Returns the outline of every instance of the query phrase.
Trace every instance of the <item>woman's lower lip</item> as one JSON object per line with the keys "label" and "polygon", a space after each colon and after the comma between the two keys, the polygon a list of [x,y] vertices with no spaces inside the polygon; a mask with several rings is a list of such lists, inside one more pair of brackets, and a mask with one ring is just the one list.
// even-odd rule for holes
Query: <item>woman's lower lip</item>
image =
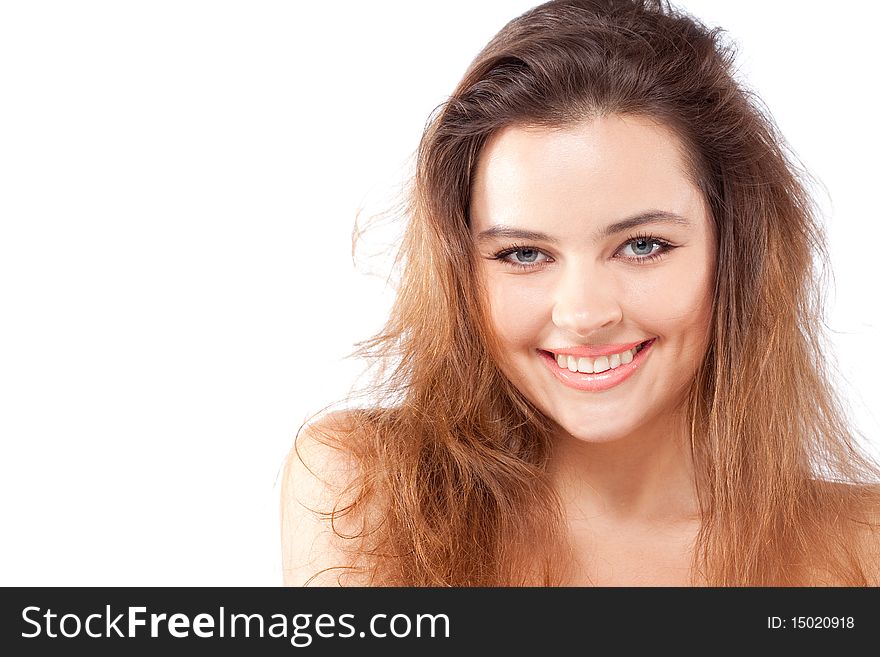
{"label": "woman's lower lip", "polygon": [[537,350],[540,356],[555,377],[565,385],[579,390],[595,392],[602,391],[615,387],[633,375],[643,363],[655,341],[653,339],[646,342],[641,350],[636,354],[631,362],[627,364],[622,364],[616,368],[594,374],[577,372],[572,372],[568,369],[559,367],[555,358],[549,351]]}

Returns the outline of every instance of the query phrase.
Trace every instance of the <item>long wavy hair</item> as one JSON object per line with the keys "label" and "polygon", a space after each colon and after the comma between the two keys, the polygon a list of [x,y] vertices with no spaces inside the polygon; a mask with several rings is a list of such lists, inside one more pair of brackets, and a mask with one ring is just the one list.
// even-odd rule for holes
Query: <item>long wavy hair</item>
{"label": "long wavy hair", "polygon": [[835,370],[827,358],[822,300],[827,257],[820,223],[802,171],[758,97],[734,79],[735,49],[719,27],[711,29],[663,0],[556,0],[538,6],[508,23],[475,58],[450,97],[432,115],[419,145],[416,168],[405,197],[406,228],[395,262],[400,274],[396,300],[384,330],[357,345],[354,354],[379,367],[362,395],[373,403],[315,425],[325,442],[345,451],[358,465],[358,476],[327,516],[352,559],[339,568],[370,585],[421,586],[557,585],[569,583],[572,555],[561,505],[546,475],[552,423],[499,371],[500,349],[492,330],[469,231],[469,204],[472,179],[482,147],[492,135],[511,124],[558,128],[606,115],[635,115],[657,119],[680,139],[691,178],[706,199],[717,234],[717,262],[709,345],[689,392],[687,407],[702,522],[693,553],[692,584],[713,586],[866,585],[870,582],[866,538],[876,528],[880,469],[859,444],[833,385]]}

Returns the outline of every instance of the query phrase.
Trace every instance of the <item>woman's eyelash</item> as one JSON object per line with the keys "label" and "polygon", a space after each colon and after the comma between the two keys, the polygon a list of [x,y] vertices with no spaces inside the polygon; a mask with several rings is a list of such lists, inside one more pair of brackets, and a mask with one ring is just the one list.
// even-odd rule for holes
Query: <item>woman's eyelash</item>
{"label": "woman's eyelash", "polygon": [[493,258],[513,267],[525,270],[539,268],[543,263],[528,264],[515,262],[508,259],[508,256],[518,252],[532,252],[545,255],[541,250],[535,247],[524,245],[514,244],[494,254]]}
{"label": "woman's eyelash", "polygon": [[664,256],[675,247],[667,241],[655,236],[647,234],[637,234],[627,238],[618,251],[631,244],[644,243],[652,243],[660,247],[658,251],[640,256],[625,256],[625,258],[642,264],[656,260]]}
{"label": "woman's eyelash", "polygon": [[[640,264],[651,262],[663,257],[670,251],[675,248],[672,244],[656,236],[645,234],[638,234],[629,237],[624,241],[616,253],[631,245],[650,244],[661,247],[657,250],[643,255],[620,256],[625,259]],[[523,244],[513,244],[495,253],[491,258],[502,262],[507,265],[520,270],[535,270],[546,264],[547,260],[526,263],[511,261],[508,257],[519,252],[531,254],[542,255],[549,258],[540,248]],[[643,246],[636,246],[636,248],[646,248]]]}

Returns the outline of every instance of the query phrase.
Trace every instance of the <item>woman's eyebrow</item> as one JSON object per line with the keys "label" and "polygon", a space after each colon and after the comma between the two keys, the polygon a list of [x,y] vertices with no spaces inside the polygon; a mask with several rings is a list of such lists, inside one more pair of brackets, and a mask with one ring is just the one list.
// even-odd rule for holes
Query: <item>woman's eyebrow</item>
{"label": "woman's eyebrow", "polygon": [[605,227],[597,231],[596,238],[599,239],[606,237],[649,223],[665,223],[679,225],[685,227],[691,227],[690,221],[682,216],[671,212],[654,210],[638,214]]}
{"label": "woman's eyebrow", "polygon": [[553,244],[557,244],[557,240],[545,233],[527,230],[501,224],[496,224],[478,234],[477,239],[478,242],[495,238],[516,239],[535,241],[540,241]]}
{"label": "woman's eyebrow", "polygon": [[[641,213],[606,226],[598,230],[595,235],[595,239],[601,239],[649,223],[667,223],[690,227],[691,223],[685,218],[675,213],[664,211],[649,211]],[[494,238],[517,239],[546,242],[552,244],[558,244],[557,239],[543,232],[528,230],[502,224],[496,224],[478,234],[477,241],[482,241]]]}

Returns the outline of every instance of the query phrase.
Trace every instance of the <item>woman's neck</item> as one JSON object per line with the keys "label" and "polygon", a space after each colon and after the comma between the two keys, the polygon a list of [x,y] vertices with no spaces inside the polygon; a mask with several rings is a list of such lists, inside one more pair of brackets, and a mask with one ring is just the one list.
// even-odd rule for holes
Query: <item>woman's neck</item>
{"label": "woman's neck", "polygon": [[563,431],[557,433],[548,470],[555,489],[562,499],[566,514],[573,527],[588,525],[592,527],[660,524],[692,522],[700,517],[687,426],[680,413],[661,421],[656,420],[636,433],[610,442],[590,442],[578,439]]}

